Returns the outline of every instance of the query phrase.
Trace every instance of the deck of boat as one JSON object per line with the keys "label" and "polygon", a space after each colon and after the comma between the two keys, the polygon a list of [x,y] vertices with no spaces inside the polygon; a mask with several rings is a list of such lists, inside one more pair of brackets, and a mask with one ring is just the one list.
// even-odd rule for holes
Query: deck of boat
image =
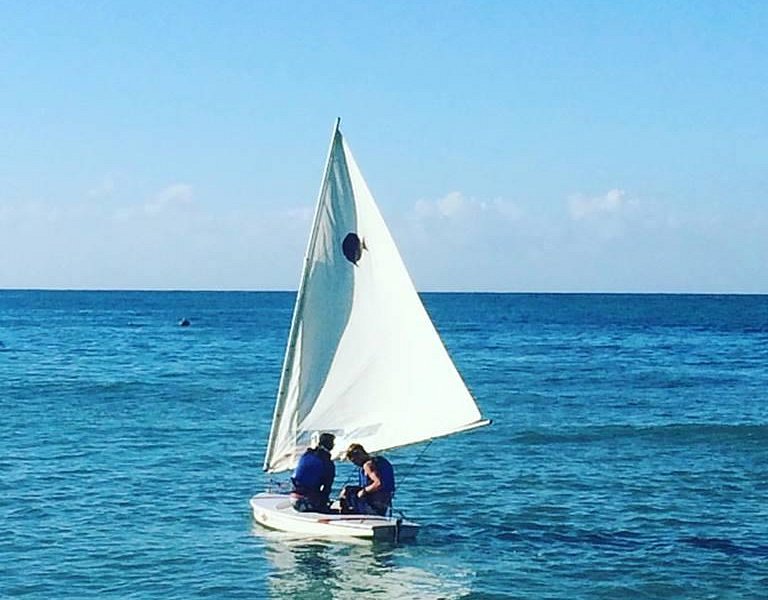
{"label": "deck of boat", "polygon": [[381,541],[402,541],[415,538],[419,528],[418,524],[397,518],[371,515],[357,515],[353,514],[298,512],[292,507],[289,494],[260,493],[251,498],[250,503],[255,520],[264,527],[308,536],[329,537],[349,537]]}

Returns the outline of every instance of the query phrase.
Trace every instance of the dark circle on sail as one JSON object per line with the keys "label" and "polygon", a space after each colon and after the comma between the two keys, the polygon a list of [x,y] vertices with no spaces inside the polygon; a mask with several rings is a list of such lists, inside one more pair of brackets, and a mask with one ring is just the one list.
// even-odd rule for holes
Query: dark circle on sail
{"label": "dark circle on sail", "polygon": [[354,233],[348,233],[344,239],[342,245],[342,251],[347,260],[356,265],[362,256],[362,243],[359,237]]}

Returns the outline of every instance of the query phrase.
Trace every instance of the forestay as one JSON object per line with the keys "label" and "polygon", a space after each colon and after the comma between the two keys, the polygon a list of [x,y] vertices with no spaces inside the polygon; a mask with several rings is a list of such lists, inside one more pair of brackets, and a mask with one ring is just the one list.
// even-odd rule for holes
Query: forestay
{"label": "forestay", "polygon": [[336,122],[296,302],[264,466],[265,470],[276,473],[294,467],[314,431],[329,431],[337,434],[336,457],[350,442],[359,442],[370,452],[402,446],[486,424],[448,354],[418,296],[387,227],[341,133]]}

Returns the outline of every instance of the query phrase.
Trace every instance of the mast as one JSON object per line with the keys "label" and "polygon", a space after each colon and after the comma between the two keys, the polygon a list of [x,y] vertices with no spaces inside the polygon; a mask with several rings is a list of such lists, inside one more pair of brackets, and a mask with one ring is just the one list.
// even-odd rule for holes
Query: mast
{"label": "mast", "polygon": [[340,128],[341,117],[336,118],[327,155],[324,172],[316,203],[311,234],[306,248],[301,278],[294,307],[277,396],[268,443],[264,459],[263,470],[268,471],[269,464],[278,429],[278,425],[283,415],[286,395],[289,382],[293,373],[295,352],[294,352],[298,335],[298,317],[303,310],[306,282],[308,277],[312,250],[316,240],[320,213],[324,196],[328,183],[328,176],[331,166],[333,150],[337,137],[341,135]]}

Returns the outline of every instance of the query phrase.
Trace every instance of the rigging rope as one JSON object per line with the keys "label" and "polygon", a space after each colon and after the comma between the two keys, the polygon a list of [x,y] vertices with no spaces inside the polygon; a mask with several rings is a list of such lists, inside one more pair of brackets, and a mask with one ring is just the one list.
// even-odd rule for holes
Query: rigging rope
{"label": "rigging rope", "polygon": [[434,440],[430,440],[415,460],[411,463],[406,472],[403,476],[398,483],[398,486],[402,485],[406,480],[415,466],[421,459],[422,457],[431,445]]}

